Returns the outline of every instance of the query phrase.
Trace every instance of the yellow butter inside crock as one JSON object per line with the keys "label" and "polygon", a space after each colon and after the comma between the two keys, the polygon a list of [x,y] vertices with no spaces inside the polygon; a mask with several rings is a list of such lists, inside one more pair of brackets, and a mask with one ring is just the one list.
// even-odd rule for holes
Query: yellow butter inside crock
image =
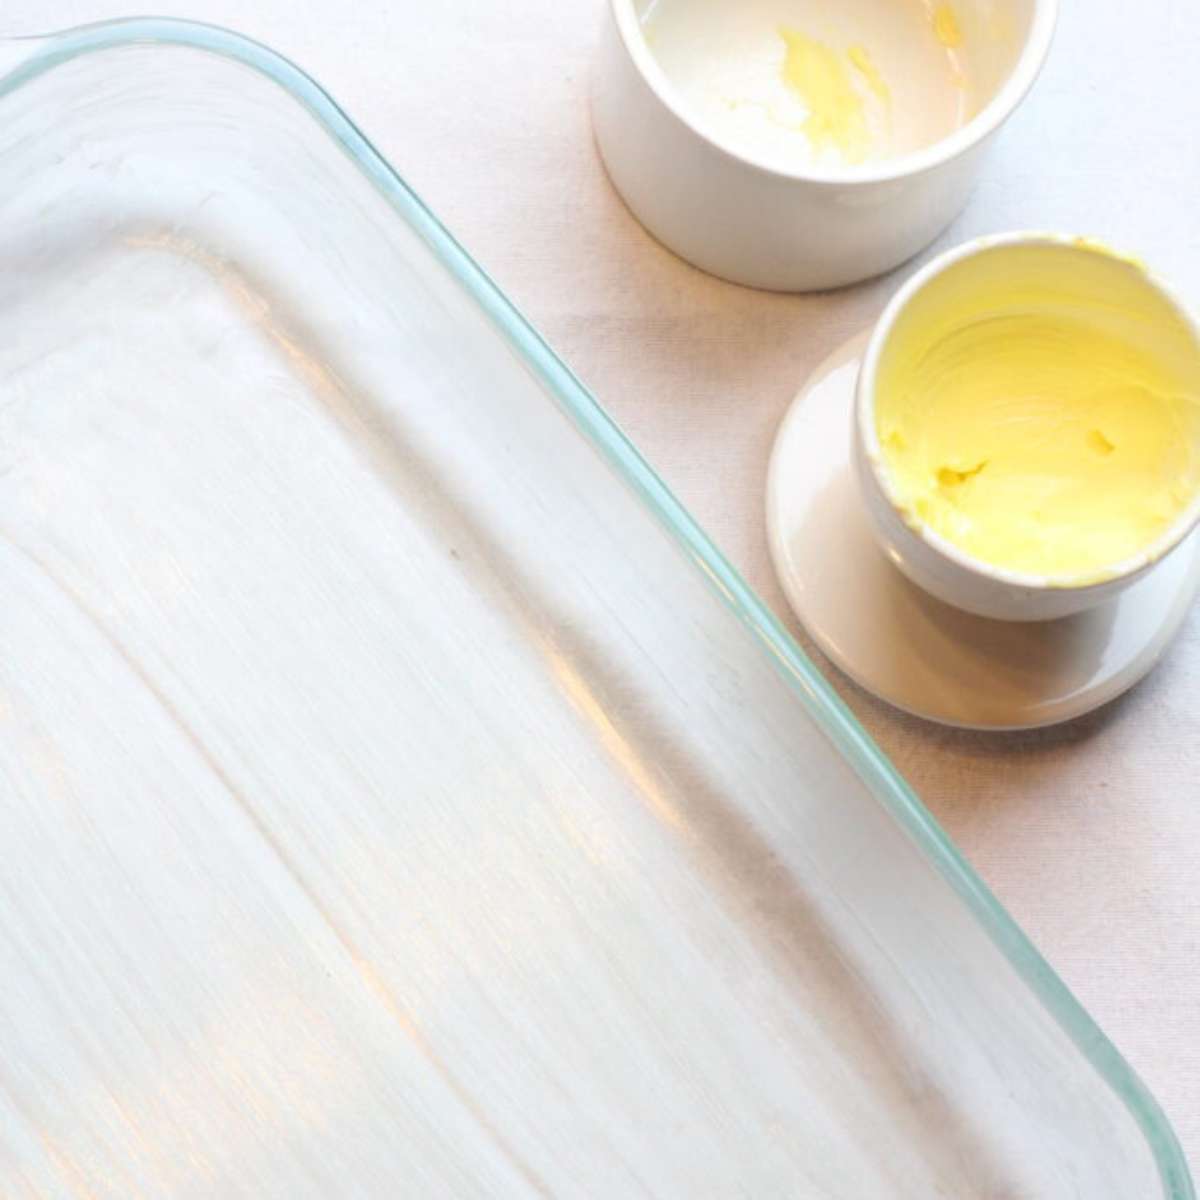
{"label": "yellow butter inside crock", "polygon": [[1162,538],[1200,492],[1200,352],[1188,323],[1136,264],[1084,242],[997,247],[956,263],[916,295],[897,320],[880,357],[875,403],[876,435],[893,498],[910,525],[927,527],[981,562],[1065,584],[1094,582],[1116,573]]}
{"label": "yellow butter inside crock", "polygon": [[688,115],[727,147],[785,169],[866,167],[913,153],[954,133],[988,102],[1011,72],[1021,45],[1019,38],[1002,47],[984,35],[980,14],[991,0],[960,0],[935,6],[916,0],[726,0],[703,4],[692,0],[637,0],[646,44]]}
{"label": "yellow butter inside crock", "polygon": [[867,110],[867,99],[872,97],[885,107],[890,106],[890,94],[864,46],[854,46],[844,55],[800,31],[784,27],[779,31],[787,49],[782,69],[784,82],[803,101],[808,111],[802,127],[814,149],[836,151],[848,163],[862,162],[870,153],[873,137]]}

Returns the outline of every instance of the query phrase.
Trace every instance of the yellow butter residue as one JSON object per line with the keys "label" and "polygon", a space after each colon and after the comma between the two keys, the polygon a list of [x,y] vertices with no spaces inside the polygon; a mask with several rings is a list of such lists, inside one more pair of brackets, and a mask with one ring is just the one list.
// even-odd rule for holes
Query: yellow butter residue
{"label": "yellow butter residue", "polygon": [[864,45],[856,45],[851,47],[847,53],[852,66],[857,70],[873,94],[886,106],[891,107],[891,96],[890,91]]}
{"label": "yellow butter residue", "polygon": [[[880,371],[875,427],[900,511],[915,525],[925,525],[976,559],[1007,569],[1079,584],[1103,578],[1161,536],[1200,491],[1200,352],[1180,353],[1182,333],[1168,330],[1166,314],[1121,309],[1119,295],[1102,295],[1094,311],[1038,307],[1036,291],[1017,296],[997,282],[990,302],[975,295],[966,304],[972,315],[956,324],[950,309],[929,315],[927,328],[897,329],[898,344]],[[1155,322],[1162,320],[1164,350],[1155,345]]]}
{"label": "yellow butter residue", "polygon": [[786,48],[782,72],[784,82],[805,104],[808,114],[801,127],[816,151],[836,151],[848,163],[861,163],[871,151],[873,138],[864,92],[855,83],[856,72],[868,92],[885,103],[891,102],[888,90],[864,46],[856,46],[844,54],[798,31],[785,28],[779,31]]}
{"label": "yellow butter residue", "polygon": [[934,10],[932,18],[933,30],[939,42],[950,50],[959,47],[963,40],[961,29],[954,9],[948,4],[940,4]]}

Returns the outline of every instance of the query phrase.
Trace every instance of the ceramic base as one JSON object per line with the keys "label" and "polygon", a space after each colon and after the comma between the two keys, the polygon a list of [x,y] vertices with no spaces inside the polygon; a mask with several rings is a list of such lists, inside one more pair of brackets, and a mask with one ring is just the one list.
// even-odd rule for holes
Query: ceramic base
{"label": "ceramic base", "polygon": [[1020,729],[1049,725],[1078,717],[1110,701],[1137,682],[1154,666],[1181,625],[1200,587],[1200,539],[1195,534],[1140,581],[1098,609],[1050,622],[1001,622],[971,615],[938,601],[908,581],[886,558],[874,540],[860,497],[849,456],[854,388],[866,334],[853,339],[822,364],[797,396],[777,433],[767,488],[767,522],[771,552],[782,586],[797,617],[821,650],[858,684],[900,709],[945,724],[988,729]]}

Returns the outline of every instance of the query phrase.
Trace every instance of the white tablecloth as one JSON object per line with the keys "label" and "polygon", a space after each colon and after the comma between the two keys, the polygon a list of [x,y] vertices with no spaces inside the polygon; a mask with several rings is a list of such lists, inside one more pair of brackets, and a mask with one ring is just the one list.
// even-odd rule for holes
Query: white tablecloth
{"label": "white tablecloth", "polygon": [[[273,45],[316,75],[574,367],[756,588],[790,620],[767,558],[761,512],[765,465],[776,423],[809,369],[873,317],[910,267],[880,281],[832,294],[794,298],[758,293],[710,279],[677,260],[643,233],[608,186],[592,144],[586,102],[590,55],[605,0],[159,0],[8,0],[0,9],[0,33],[31,32],[148,9],[230,25]],[[846,700],[1156,1094],[1174,1123],[1196,1174],[1200,1167],[1200,610],[1156,673],[1124,699],[1067,727],[1034,734],[982,735],[945,730],[900,715],[862,693],[822,662]],[[1062,19],[1050,63],[1034,93],[1008,127],[968,210],[933,249],[985,232],[1028,227],[1087,232],[1145,257],[1200,308],[1200,11],[1193,0],[1062,0]]]}

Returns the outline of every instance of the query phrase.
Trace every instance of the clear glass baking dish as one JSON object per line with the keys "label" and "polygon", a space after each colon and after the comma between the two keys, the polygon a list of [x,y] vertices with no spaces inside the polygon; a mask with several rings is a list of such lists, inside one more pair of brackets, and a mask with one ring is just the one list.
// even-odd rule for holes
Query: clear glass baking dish
{"label": "clear glass baking dish", "polygon": [[133,19],[0,47],[0,932],[0,1192],[7,1196],[893,1198],[1192,1197],[1175,1137],[1149,1095],[790,639],[568,370],[313,80],[269,50],[219,28]]}

